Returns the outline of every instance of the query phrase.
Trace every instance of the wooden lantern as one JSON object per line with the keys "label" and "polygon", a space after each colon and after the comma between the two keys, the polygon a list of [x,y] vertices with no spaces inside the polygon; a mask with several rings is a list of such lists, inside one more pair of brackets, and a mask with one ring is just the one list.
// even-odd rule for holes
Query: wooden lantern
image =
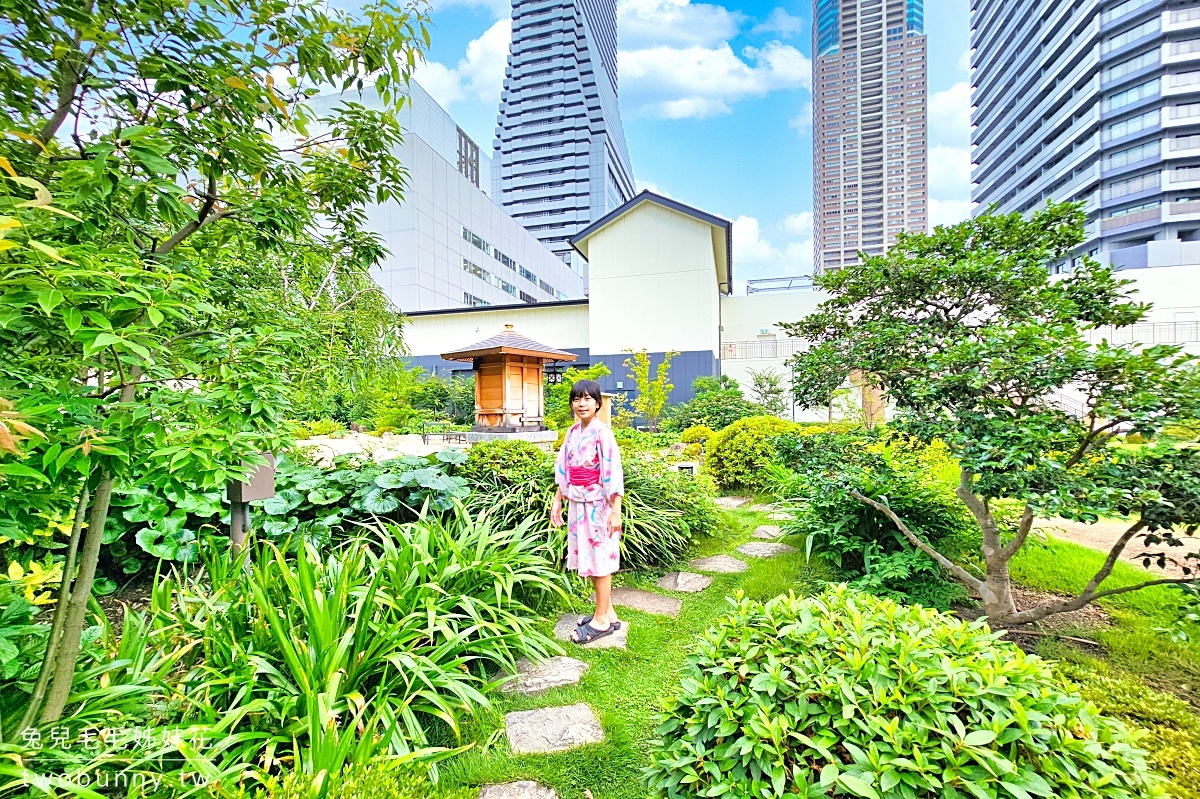
{"label": "wooden lantern", "polygon": [[515,432],[544,430],[543,372],[545,363],[575,361],[577,355],[543,345],[517,333],[511,324],[506,324],[503,332],[477,344],[440,355],[447,361],[472,361],[475,375],[476,419],[475,431]]}

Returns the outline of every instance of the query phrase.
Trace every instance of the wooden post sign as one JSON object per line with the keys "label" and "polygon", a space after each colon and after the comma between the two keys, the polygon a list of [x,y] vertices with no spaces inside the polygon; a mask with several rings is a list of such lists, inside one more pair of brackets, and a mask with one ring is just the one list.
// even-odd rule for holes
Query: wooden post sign
{"label": "wooden post sign", "polygon": [[268,463],[257,467],[250,477],[249,482],[230,481],[227,486],[227,492],[230,505],[230,539],[233,552],[237,552],[243,545],[249,525],[249,513],[248,502],[275,497],[275,461],[273,453],[262,453]]}

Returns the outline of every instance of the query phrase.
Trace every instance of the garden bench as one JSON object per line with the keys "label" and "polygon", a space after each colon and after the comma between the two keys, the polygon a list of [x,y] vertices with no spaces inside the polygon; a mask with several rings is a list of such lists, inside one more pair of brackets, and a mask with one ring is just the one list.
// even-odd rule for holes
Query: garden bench
{"label": "garden bench", "polygon": [[462,431],[450,430],[448,423],[436,423],[424,422],[422,428],[421,436],[423,445],[428,445],[433,437],[439,437],[443,443],[466,443],[466,433]]}

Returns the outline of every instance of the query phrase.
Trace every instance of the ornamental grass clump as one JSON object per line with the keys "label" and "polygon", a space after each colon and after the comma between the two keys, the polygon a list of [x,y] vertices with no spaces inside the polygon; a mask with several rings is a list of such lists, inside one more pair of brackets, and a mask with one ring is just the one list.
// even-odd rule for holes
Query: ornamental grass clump
{"label": "ornamental grass clump", "polygon": [[1062,688],[1044,662],[1002,641],[981,622],[967,623],[928,609],[904,606],[839,586],[815,598],[781,596],[765,604],[738,597],[732,612],[707,631],[687,660],[679,693],[665,702],[645,779],[655,795],[670,797],[858,796],[873,799],[924,799],[1064,797],[1154,797],[1163,795],[1162,780],[1147,770],[1144,752],[1133,745],[1142,737]]}

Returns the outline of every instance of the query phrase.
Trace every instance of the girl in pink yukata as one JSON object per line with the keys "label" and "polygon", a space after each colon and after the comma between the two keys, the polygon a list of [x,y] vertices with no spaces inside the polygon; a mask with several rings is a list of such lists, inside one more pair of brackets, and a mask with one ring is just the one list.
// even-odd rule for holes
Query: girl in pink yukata
{"label": "girl in pink yukata", "polygon": [[596,416],[603,400],[599,384],[591,380],[580,380],[573,385],[569,399],[577,421],[568,431],[558,454],[555,469],[557,488],[551,511],[551,526],[561,527],[564,496],[568,502],[568,567],[591,579],[596,593],[595,615],[580,620],[573,639],[576,643],[585,644],[611,634],[621,627],[611,603],[611,575],[620,569],[621,498],[624,492],[623,475],[620,452],[610,427]]}

